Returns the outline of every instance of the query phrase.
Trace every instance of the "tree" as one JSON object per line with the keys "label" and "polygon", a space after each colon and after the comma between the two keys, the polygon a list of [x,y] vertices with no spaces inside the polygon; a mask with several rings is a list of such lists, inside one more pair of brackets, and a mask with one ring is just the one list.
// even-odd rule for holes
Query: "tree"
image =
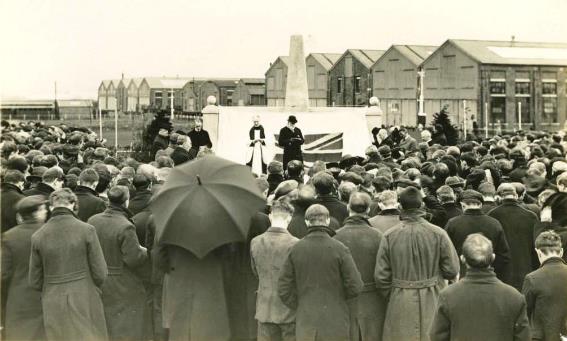
{"label": "tree", "polygon": [[448,115],[448,106],[444,106],[440,112],[433,115],[433,121],[432,123],[436,130],[436,134],[441,134],[442,132],[445,136],[447,141],[447,145],[457,145],[459,135],[457,126],[453,125]]}

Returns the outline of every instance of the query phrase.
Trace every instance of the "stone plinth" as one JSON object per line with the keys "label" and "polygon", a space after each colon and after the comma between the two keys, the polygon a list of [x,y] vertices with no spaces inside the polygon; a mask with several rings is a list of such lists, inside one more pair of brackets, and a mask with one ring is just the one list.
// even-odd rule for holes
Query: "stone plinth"
{"label": "stone plinth", "polygon": [[303,44],[303,39],[301,35],[292,35],[290,41],[290,47],[289,60],[286,84],[286,88],[285,107],[286,111],[307,111],[309,102],[308,97],[308,88],[306,67]]}

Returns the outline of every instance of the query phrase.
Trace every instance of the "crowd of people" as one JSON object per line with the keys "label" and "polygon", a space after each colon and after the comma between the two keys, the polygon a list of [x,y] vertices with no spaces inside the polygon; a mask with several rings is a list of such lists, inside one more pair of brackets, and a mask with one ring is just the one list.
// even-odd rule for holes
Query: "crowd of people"
{"label": "crowd of people", "polygon": [[[266,207],[252,217],[247,240],[224,245],[201,259],[181,247],[159,243],[150,205],[173,167],[213,155],[212,144],[200,121],[189,133],[162,126],[152,144],[153,161],[146,163],[111,152],[91,131],[63,125],[48,127],[38,122],[2,123],[1,147],[2,311],[2,333],[6,340],[347,340],[558,340],[567,335],[567,218],[567,140],[561,133],[523,132],[469,140],[449,146],[442,135],[423,128],[417,141],[404,127],[374,129],[374,142],[366,148],[366,155],[345,155],[335,162],[315,161],[309,168],[302,162],[301,147],[303,137],[293,115],[280,133],[285,162],[249,159],[258,188],[266,200]],[[258,158],[265,135],[258,121],[250,131],[250,145]]]}

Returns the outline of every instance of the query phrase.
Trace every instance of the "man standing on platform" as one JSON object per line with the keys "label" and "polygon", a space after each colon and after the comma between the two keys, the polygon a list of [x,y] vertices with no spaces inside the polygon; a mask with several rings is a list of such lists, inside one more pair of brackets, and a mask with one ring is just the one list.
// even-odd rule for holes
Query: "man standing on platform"
{"label": "man standing on platform", "polygon": [[280,130],[278,141],[279,147],[283,148],[283,162],[284,170],[287,169],[288,162],[292,160],[296,160],[303,161],[301,147],[304,143],[304,139],[301,130],[295,126],[298,121],[294,115],[290,115],[288,119],[288,124]]}

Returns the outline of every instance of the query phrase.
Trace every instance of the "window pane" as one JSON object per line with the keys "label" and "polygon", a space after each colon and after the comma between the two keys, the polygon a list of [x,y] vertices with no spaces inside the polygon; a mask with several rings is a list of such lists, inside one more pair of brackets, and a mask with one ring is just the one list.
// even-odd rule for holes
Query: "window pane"
{"label": "window pane", "polygon": [[506,121],[506,98],[504,97],[495,97],[491,98],[491,110],[490,112],[492,117],[491,122],[496,124],[499,120],[500,123],[505,123]]}
{"label": "window pane", "polygon": [[516,82],[515,85],[515,92],[518,96],[518,94],[525,95],[530,95],[530,82]]}
{"label": "window pane", "polygon": [[544,98],[543,101],[543,116],[542,118],[544,122],[558,123],[557,110],[557,98]]}
{"label": "window pane", "polygon": [[340,78],[337,78],[337,93],[342,93],[342,77],[338,77]]}
{"label": "window pane", "polygon": [[355,78],[354,87],[355,93],[360,93],[360,86],[361,78],[360,76],[356,76]]}
{"label": "window pane", "polygon": [[543,94],[556,95],[557,93],[557,83],[551,83],[546,82],[542,83],[542,92]]}
{"label": "window pane", "polygon": [[506,92],[506,86],[505,82],[490,82],[490,93],[493,94],[505,94]]}

